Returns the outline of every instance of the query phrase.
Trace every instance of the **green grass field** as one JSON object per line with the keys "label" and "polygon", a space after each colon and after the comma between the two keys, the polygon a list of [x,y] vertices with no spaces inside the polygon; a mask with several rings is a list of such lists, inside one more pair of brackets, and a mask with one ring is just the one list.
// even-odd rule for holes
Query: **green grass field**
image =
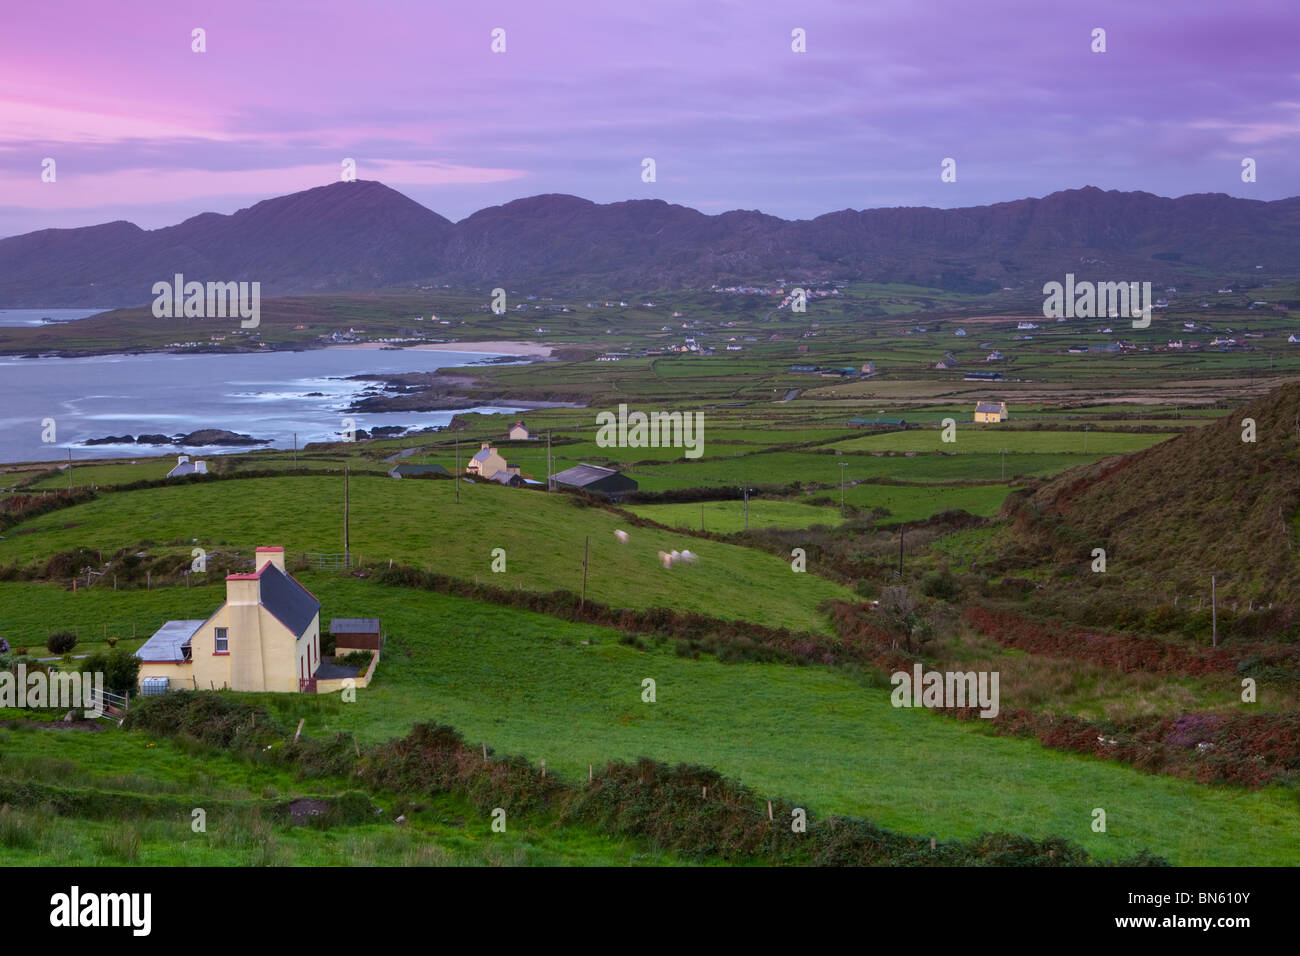
{"label": "green grass field", "polygon": [[[488,820],[465,800],[446,794],[424,796],[420,810],[403,807],[408,823],[398,827],[390,810],[371,823],[342,825],[326,829],[273,823],[257,815],[271,804],[304,797],[317,799],[341,792],[349,782],[328,778],[298,781],[281,768],[247,762],[218,752],[196,753],[170,740],[153,741],[144,734],[113,730],[98,732],[0,729],[0,789],[38,784],[71,789],[105,803],[130,807],[131,797],[161,798],[165,805],[92,819],[54,814],[42,807],[0,806],[0,866],[288,866],[675,865],[681,861],[636,842],[583,828],[513,817],[502,834],[491,832]],[[193,808],[204,808],[206,829],[198,833],[191,827]],[[391,808],[391,800],[381,800],[380,807]]]}
{"label": "green grass field", "polygon": [[[843,498],[847,505],[863,510],[886,508],[890,514],[879,522],[885,524],[923,520],[945,510],[963,510],[975,515],[991,516],[997,513],[1009,490],[1007,485],[927,486],[859,483],[845,486]],[[741,500],[628,506],[627,510],[671,527],[700,530],[702,521],[704,530],[727,534],[745,530],[745,503]],[[796,501],[751,498],[749,504],[749,527],[756,530],[769,527],[795,529],[821,524],[833,526],[841,523],[839,488],[829,488],[806,496],[822,502],[819,506]]]}
{"label": "green grass field", "polygon": [[[712,501],[698,504],[688,503],[631,506],[626,509],[642,517],[673,527],[708,531],[727,534],[745,530],[745,503],[741,501]],[[748,510],[749,527],[753,529],[770,527],[783,528],[805,528],[816,524],[835,525],[841,522],[839,508],[813,506],[797,502],[751,498]]]}
{"label": "green grass field", "polygon": [[[614,539],[621,519],[599,508],[576,508],[569,497],[487,484],[461,484],[461,503],[455,503],[455,482],[358,477],[351,479],[351,549],[366,561],[397,561],[507,588],[582,591],[584,546],[589,538],[588,597],[620,607],[670,606],[722,617],[807,630],[825,630],[827,625],[815,608],[826,598],[852,596],[847,589],[812,575],[795,576],[781,558],[748,549],[647,528],[633,529],[627,545]],[[23,523],[0,540],[0,562],[23,562],[83,545],[110,553],[145,540],[172,543],[187,555],[195,537],[216,550],[229,545],[249,554],[259,545],[280,544],[290,552],[342,552],[343,478],[313,476],[219,481],[115,493]],[[698,563],[665,570],[658,565],[658,551],[690,550],[699,555]],[[492,573],[493,550],[506,551],[506,572]],[[792,585],[801,598],[790,601]]]}
{"label": "green grass field", "polygon": [[[581,402],[522,414],[536,435],[553,431],[553,470],[585,461],[616,462],[648,491],[769,485],[789,492],[750,500],[750,529],[840,525],[840,498],[859,512],[886,509],[878,525],[918,522],[952,508],[992,518],[1013,489],[1084,463],[1149,448],[1179,430],[1218,419],[1240,396],[1300,370],[1300,349],[1284,345],[1288,319],[1216,308],[1191,315],[1267,334],[1241,353],[1157,351],[1188,316],[1170,311],[1149,330],[1123,331],[1149,353],[1065,355],[1067,345],[1110,339],[1076,323],[1015,340],[1015,317],[957,313],[1012,305],[1009,296],[978,297],[910,286],[848,283],[846,299],[814,302],[807,317],[774,311],[771,297],[696,292],[655,294],[662,307],[684,311],[719,354],[646,356],[598,364],[599,351],[678,344],[688,332],[644,309],[595,307],[545,319],[551,343],[574,348],[549,363],[474,368],[466,402]],[[390,638],[374,682],[349,704],[334,696],[248,694],[290,729],[303,717],[307,737],[352,732],[366,746],[404,734],[419,720],[445,723],[502,754],[519,754],[580,785],[589,765],[642,756],[708,765],[768,795],[795,798],[816,814],[862,815],[898,831],[958,839],[993,830],[1069,838],[1104,860],[1148,849],[1179,865],[1295,865],[1300,812],[1295,789],[1208,786],[1042,747],[927,711],[893,708],[881,676],[833,668],[695,659],[671,640],[639,647],[614,630],[318,570],[300,574],[330,617],[380,617]],[[3,529],[0,563],[34,568],[75,547],[184,555],[197,543],[216,554],[280,543],[291,553],[343,551],[343,467],[351,468],[350,550],[371,565],[391,560],[510,589],[581,591],[588,543],[587,597],[617,607],[663,607],[830,634],[818,603],[861,595],[758,550],[689,536],[691,530],[731,534],[745,527],[742,501],[631,505],[629,511],[679,531],[634,527],[604,509],[577,507],[569,497],[468,482],[388,480],[386,456],[415,448],[407,462],[462,463],[486,440],[530,476],[545,476],[547,443],[503,440],[514,415],[466,413],[444,432],[301,452],[298,464],[316,475],[192,483],[115,493]],[[606,834],[522,819],[496,837],[465,800],[430,796],[404,829],[385,821],[321,830],[268,825],[256,815],[276,799],[337,796],[349,780],[297,781],[285,771],[125,731],[0,730],[0,785],[19,795],[24,784],[78,788],[111,802],[144,795],[220,808],[206,836],[193,834],[183,816],[156,813],[120,820],[55,816],[32,795],[0,809],[0,864],[182,865],[677,864],[678,858]],[[1236,690],[1206,678],[1129,672],[1000,649],[994,636],[962,643],[946,633],[940,647],[956,661],[987,660],[1004,667],[1001,705],[1095,717],[1233,707]],[[112,636],[131,649],[167,619],[205,617],[225,598],[217,573],[183,586],[115,591],[105,578],[74,592],[58,581],[0,582],[0,637],[41,654],[50,630],[77,630],[84,654]],[[926,572],[960,564],[967,595],[1049,575],[1040,567],[1009,570],[1001,523],[910,543],[905,584],[918,592]],[[266,341],[306,341],[321,331],[295,325],[357,321],[384,333],[431,307],[426,295],[283,299],[266,307]],[[686,459],[681,448],[603,448],[596,444],[595,414],[622,403],[644,411],[704,411],[704,458]],[[479,296],[451,296],[436,308],[461,322],[447,335],[533,338],[539,315],[474,313]],[[73,486],[110,487],[166,475],[172,456],[105,462],[88,455],[70,473]],[[74,348],[130,336],[150,345],[164,334],[142,309],[65,330]],[[859,525],[816,533],[848,567],[872,565],[888,538]],[[951,348],[969,368],[994,346],[1006,352],[1008,381],[992,386],[928,367]],[[289,470],[295,457],[282,449],[213,458],[213,471]],[[878,376],[840,379],[790,372],[791,364],[857,367],[873,360]],[[973,425],[974,402],[994,397],[1011,405],[1007,426]],[[0,347],[45,348],[60,330],[6,330]],[[876,435],[846,422],[878,415],[928,427]],[[691,549],[700,562],[662,570],[657,551]],[[28,491],[68,488],[67,471],[39,478]],[[0,475],[0,485],[42,474],[24,465]],[[938,423],[957,420],[957,442],[942,443]],[[1107,833],[1091,831],[1096,807],[1107,811]],[[657,702],[642,702],[643,679],[656,681]],[[505,549],[506,572],[492,572],[495,548]],[[722,353],[722,339],[744,341],[743,353]]]}
{"label": "green grass field", "polygon": [[645,491],[702,486],[760,484],[783,486],[795,481],[838,489],[841,480],[839,462],[846,463],[846,480],[887,479],[914,482],[993,481],[1033,476],[1050,476],[1071,467],[1095,461],[1106,455],[1084,454],[987,453],[915,454],[911,458],[902,453],[890,458],[882,451],[875,453],[860,452],[855,454],[776,452],[733,458],[638,466],[628,471]]}
{"label": "green grass field", "polygon": [[[1257,792],[1214,788],[1045,749],[1032,741],[987,736],[977,727],[926,711],[893,708],[887,687],[865,686],[847,674],[817,666],[721,663],[677,657],[670,644],[644,652],[619,643],[618,632],[432,593],[401,590],[323,572],[303,575],[304,582],[324,602],[323,616],[363,614],[380,616],[390,638],[373,685],[345,704],[337,696],[253,695],[289,727],[306,716],[305,733],[355,732],[364,743],[385,740],[426,719],[456,726],[472,744],[482,740],[501,753],[520,753],[576,780],[584,777],[589,764],[644,755],[662,760],[704,763],[770,794],[799,799],[818,812],[869,816],[892,828],[947,838],[996,829],[1067,836],[1103,858],[1129,855],[1145,846],[1181,865],[1294,863],[1292,833],[1300,821],[1293,795],[1276,789]],[[1108,833],[1091,832],[1092,809],[1099,806],[1108,811]],[[656,703],[642,703],[642,679],[656,680]],[[203,613],[205,597],[196,596],[191,613]]]}
{"label": "green grass field", "polygon": [[1099,431],[1052,431],[1024,430],[959,423],[952,442],[943,442],[941,429],[910,430],[837,441],[824,446],[847,452],[872,451],[970,453],[996,453],[1005,448],[1010,453],[1115,455],[1144,449],[1172,437],[1168,434],[1131,433]]}

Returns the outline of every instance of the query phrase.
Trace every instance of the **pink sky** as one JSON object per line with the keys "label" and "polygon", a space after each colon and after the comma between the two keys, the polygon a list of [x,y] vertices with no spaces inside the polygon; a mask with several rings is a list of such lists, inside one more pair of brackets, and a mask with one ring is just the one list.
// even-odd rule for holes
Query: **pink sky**
{"label": "pink sky", "polygon": [[[999,0],[975,4],[929,0],[776,3],[658,0],[652,4],[502,2],[454,5],[415,0],[178,3],[53,1],[12,7],[0,42],[0,235],[125,218],[152,229],[206,210],[228,212],[267,197],[337,180],[342,158],[356,158],[359,178],[382,180],[455,220],[487,205],[542,192],[569,192],[602,202],[653,196],[703,209],[756,208],[787,217],[806,217],[845,207],[982,204],[1089,184],[1172,195],[1211,191],[1271,200],[1300,193],[1300,32],[1294,12],[1281,2],[1063,3]],[[1242,183],[1239,162],[1248,155],[1258,162],[1258,182]],[[940,183],[939,162],[958,159],[958,182]],[[1094,27],[1107,29],[1107,53],[1089,51]],[[657,183],[641,182],[641,159],[656,159]],[[191,52],[192,28],[206,29],[207,53]],[[808,53],[791,52],[794,27],[806,30]],[[506,53],[489,50],[494,27],[506,29]],[[57,161],[57,182],[39,179],[45,156]]]}

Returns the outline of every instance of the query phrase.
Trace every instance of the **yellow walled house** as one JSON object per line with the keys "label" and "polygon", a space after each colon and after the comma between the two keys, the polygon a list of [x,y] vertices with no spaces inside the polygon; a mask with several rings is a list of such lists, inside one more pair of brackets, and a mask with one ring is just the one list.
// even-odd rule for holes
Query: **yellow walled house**
{"label": "yellow walled house", "polygon": [[531,440],[533,436],[522,421],[518,421],[510,427],[508,434],[508,438],[512,440]]}
{"label": "yellow walled house", "polygon": [[491,479],[499,473],[504,472],[515,476],[520,472],[518,467],[511,468],[503,457],[485,441],[479,452],[474,455],[467,464],[465,473],[486,479]]}
{"label": "yellow walled house", "polygon": [[974,413],[974,423],[998,423],[1008,419],[1008,411],[1005,402],[979,402]]}
{"label": "yellow walled house", "polygon": [[[314,692],[320,662],[320,602],[286,571],[283,547],[263,547],[256,549],[256,572],[226,576],[227,600],[208,619],[168,621],[135,652],[142,661],[139,674],[142,689],[149,685],[154,693],[164,689],[228,689],[246,691]],[[168,678],[165,686],[156,678]]]}

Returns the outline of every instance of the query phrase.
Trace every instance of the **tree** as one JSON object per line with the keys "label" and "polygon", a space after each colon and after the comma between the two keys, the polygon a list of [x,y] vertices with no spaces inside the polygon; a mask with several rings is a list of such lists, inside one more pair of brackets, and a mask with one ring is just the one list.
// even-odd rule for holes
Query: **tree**
{"label": "tree", "polygon": [[52,633],[47,637],[46,646],[48,651],[53,655],[60,656],[69,654],[78,643],[78,637],[72,632],[61,631]]}
{"label": "tree", "polygon": [[901,647],[909,653],[919,654],[933,636],[933,624],[921,616],[918,603],[904,585],[884,588],[880,600],[880,609],[885,621],[895,636],[891,646],[895,649]]}
{"label": "tree", "polygon": [[104,674],[105,688],[112,693],[127,694],[134,692],[137,684],[141,660],[133,653],[122,648],[114,647],[108,650],[98,650],[91,654],[83,661],[82,670],[90,673],[99,672]]}

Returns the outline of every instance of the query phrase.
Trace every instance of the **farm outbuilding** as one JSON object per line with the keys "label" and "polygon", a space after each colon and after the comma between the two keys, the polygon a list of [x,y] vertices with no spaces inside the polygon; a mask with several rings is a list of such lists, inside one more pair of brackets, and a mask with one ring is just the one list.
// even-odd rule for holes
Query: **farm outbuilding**
{"label": "farm outbuilding", "polygon": [[556,486],[603,495],[616,502],[626,493],[636,491],[639,486],[636,481],[616,470],[596,465],[581,464],[555,474],[552,479]]}
{"label": "farm outbuilding", "polygon": [[329,632],[334,641],[336,655],[352,650],[378,650],[382,644],[382,627],[379,619],[342,618],[330,620]]}
{"label": "farm outbuilding", "polygon": [[389,471],[389,476],[395,478],[419,477],[425,475],[435,475],[450,476],[450,472],[443,466],[436,464],[400,464]]}

